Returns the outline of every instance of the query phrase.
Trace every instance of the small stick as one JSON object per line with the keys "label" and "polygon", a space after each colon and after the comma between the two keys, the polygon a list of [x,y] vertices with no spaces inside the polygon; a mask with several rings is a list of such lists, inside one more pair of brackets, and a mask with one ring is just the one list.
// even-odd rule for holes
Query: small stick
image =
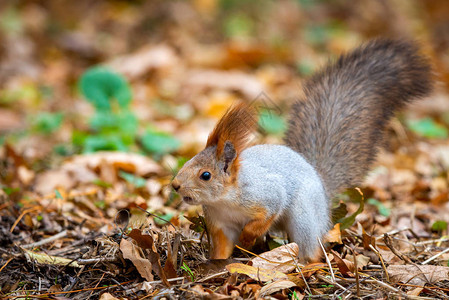
{"label": "small stick", "polygon": [[391,238],[389,236],[386,232],[384,235],[384,239],[383,239],[388,248],[399,258],[407,263],[412,264],[413,262],[405,255],[401,253],[400,253],[393,247]]}
{"label": "small stick", "polygon": [[387,273],[386,267],[384,263],[383,259],[379,251],[376,249],[370,244],[369,246],[371,250],[377,254],[380,260],[383,270],[385,274],[386,279],[389,283],[390,280],[389,279],[388,271]]}
{"label": "small stick", "polygon": [[323,252],[326,259],[326,261],[329,267],[331,275],[333,282],[336,282],[334,273],[329,259],[322,243],[320,239],[318,238],[317,238],[319,242],[321,248]]}
{"label": "small stick", "polygon": [[11,234],[15,228],[20,221],[25,215],[26,214],[38,209],[39,208],[31,208],[29,209],[25,209],[19,216],[14,223],[10,229]]}
{"label": "small stick", "polygon": [[65,230],[61,232],[50,237],[40,240],[40,241],[28,244],[21,246],[24,248],[31,248],[38,247],[45,244],[50,243],[63,237],[67,236],[67,230]]}
{"label": "small stick", "polygon": [[301,268],[300,268],[299,264],[292,253],[291,252],[289,248],[288,246],[287,248],[287,244],[284,244],[288,252],[294,263],[296,268],[301,274],[303,281],[304,281],[307,293],[310,295],[312,294],[311,290],[303,273]]}
{"label": "small stick", "polygon": [[446,248],[446,249],[439,253],[433,256],[421,263],[423,265],[424,265],[432,261],[440,256],[445,253],[449,252],[449,248]]}
{"label": "small stick", "polygon": [[351,247],[344,245],[352,252],[354,263],[354,267],[356,283],[356,291],[357,297],[360,297],[360,287],[359,278],[358,267],[357,263],[356,254],[354,250],[355,249],[349,248]]}
{"label": "small stick", "polygon": [[81,259],[75,260],[78,264],[83,265],[93,264],[101,262],[115,262],[119,260],[115,257],[101,257],[99,258]]}
{"label": "small stick", "polygon": [[222,276],[223,275],[225,275],[230,272],[226,271],[223,271],[223,272],[216,273],[205,277],[195,282],[204,282],[211,279]]}

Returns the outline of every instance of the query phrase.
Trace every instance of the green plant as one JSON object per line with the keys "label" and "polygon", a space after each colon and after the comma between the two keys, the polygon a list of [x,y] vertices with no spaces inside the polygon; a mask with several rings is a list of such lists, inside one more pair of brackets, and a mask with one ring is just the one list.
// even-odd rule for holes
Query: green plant
{"label": "green plant", "polygon": [[180,268],[186,272],[189,276],[192,282],[196,281],[195,280],[195,276],[193,272],[184,261],[183,264]]}
{"label": "green plant", "polygon": [[[138,121],[135,114],[131,110],[130,106],[132,99],[132,93],[130,85],[123,76],[103,67],[93,67],[85,72],[82,76],[79,82],[79,89],[82,94],[95,108],[95,113],[89,120],[90,132],[78,131],[74,131],[72,137],[73,144],[81,148],[83,152],[93,152],[101,150],[126,151],[137,147],[137,140],[141,141],[141,145],[144,150],[157,157],[170,152],[176,151],[181,145],[180,141],[171,135],[153,128],[148,128],[142,136],[138,137]],[[129,175],[125,175],[125,180],[131,179]]]}
{"label": "green plant", "polygon": [[447,138],[449,135],[449,130],[441,124],[436,123],[433,119],[429,118],[426,118],[418,120],[409,120],[407,123],[408,128],[415,133],[423,137],[430,138]]}
{"label": "green plant", "polygon": [[54,132],[58,129],[59,129],[62,123],[64,117],[62,113],[52,113],[45,112],[38,114],[34,120],[33,121],[33,127],[35,131],[48,135]]}
{"label": "green plant", "polygon": [[119,74],[102,67],[95,67],[86,71],[82,76],[79,83],[79,88],[84,97],[94,106],[96,111],[89,121],[90,127],[93,133],[74,132],[72,139],[74,144],[81,147],[84,152],[92,152],[102,150],[111,150],[126,151],[134,144],[138,126],[136,115],[130,109],[130,105],[132,98],[132,93],[129,85],[125,78]]}

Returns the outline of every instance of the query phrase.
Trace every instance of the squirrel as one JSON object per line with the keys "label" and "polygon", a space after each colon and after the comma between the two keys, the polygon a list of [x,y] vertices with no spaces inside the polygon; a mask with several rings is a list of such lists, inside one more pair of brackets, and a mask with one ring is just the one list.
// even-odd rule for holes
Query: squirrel
{"label": "squirrel", "polygon": [[303,262],[317,261],[320,257],[320,241],[331,228],[331,199],[344,189],[355,186],[363,180],[381,145],[387,125],[394,114],[412,100],[428,96],[432,90],[432,68],[427,58],[421,55],[415,43],[403,40],[375,39],[342,56],[334,63],[330,63],[305,82],[302,95],[292,106],[287,130],[284,139],[285,145],[248,145],[249,137],[258,128],[254,108],[242,102],[232,106],[219,121],[209,136],[205,149],[185,163],[173,180],[171,185],[187,204],[202,204],[208,231],[211,237],[211,259],[226,259],[231,255],[236,244],[249,248],[272,227],[286,232],[290,240],[299,245],[299,260]]}

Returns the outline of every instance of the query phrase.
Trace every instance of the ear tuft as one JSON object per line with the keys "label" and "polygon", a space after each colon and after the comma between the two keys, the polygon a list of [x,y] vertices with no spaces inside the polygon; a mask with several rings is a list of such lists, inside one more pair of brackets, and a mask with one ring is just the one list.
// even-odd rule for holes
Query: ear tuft
{"label": "ear tuft", "polygon": [[206,146],[206,148],[212,146],[216,146],[217,148],[216,152],[217,158],[220,158],[225,150],[227,142],[229,142],[233,149],[236,156],[247,147],[249,138],[251,133],[255,132],[257,125],[257,120],[255,117],[255,110],[247,104],[242,102],[239,102],[226,111],[224,115],[219,121],[209,136]]}

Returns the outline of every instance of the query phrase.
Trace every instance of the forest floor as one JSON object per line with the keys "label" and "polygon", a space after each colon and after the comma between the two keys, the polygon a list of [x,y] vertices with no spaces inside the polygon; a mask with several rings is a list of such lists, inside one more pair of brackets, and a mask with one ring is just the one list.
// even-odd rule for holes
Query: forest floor
{"label": "forest floor", "polygon": [[[397,1],[393,4],[364,0],[357,6],[344,1],[310,3],[306,1],[262,1],[257,5],[250,1],[83,1],[20,1],[0,4],[0,225],[0,298],[5,299],[161,299],[190,298],[223,299],[237,298],[306,299],[449,299],[449,93],[448,30],[449,2],[438,0],[436,6],[424,1]],[[208,135],[220,116],[234,101],[245,101],[257,106],[260,128],[252,143],[281,143],[289,107],[299,95],[303,81],[327,61],[373,37],[379,35],[417,38],[434,65],[437,83],[435,92],[398,115],[388,128],[386,145],[363,184],[341,195],[335,202],[334,216],[338,220],[324,242],[322,262],[303,265],[296,260],[297,245],[275,235],[268,235],[264,244],[250,251],[237,247],[229,260],[210,261],[208,236],[200,207],[186,205],[170,188],[171,179],[187,160],[203,149]]]}

